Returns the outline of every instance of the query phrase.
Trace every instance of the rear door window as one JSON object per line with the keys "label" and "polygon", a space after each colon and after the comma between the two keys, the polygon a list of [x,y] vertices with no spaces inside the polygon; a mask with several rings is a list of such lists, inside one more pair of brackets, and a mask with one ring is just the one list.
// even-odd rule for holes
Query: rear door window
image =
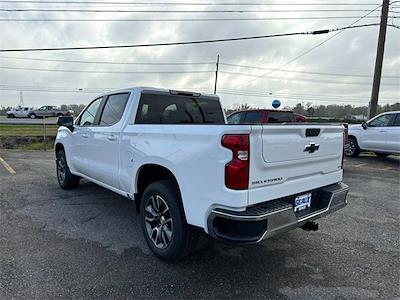
{"label": "rear door window", "polygon": [[118,122],[121,118],[125,109],[126,104],[129,96],[129,93],[118,93],[120,94],[109,95],[104,105],[103,111],[101,116],[100,119],[100,125],[103,126],[110,126]]}
{"label": "rear door window", "polygon": [[294,114],[292,112],[276,111],[271,111],[269,112],[268,113],[268,123],[280,123],[291,122],[295,122]]}
{"label": "rear door window", "polygon": [[181,96],[163,94],[159,95],[147,94],[143,93],[140,99],[138,111],[135,122],[137,124],[201,124],[205,123],[210,124],[225,124],[223,113],[219,101],[213,98],[202,97],[202,98],[197,97]]}

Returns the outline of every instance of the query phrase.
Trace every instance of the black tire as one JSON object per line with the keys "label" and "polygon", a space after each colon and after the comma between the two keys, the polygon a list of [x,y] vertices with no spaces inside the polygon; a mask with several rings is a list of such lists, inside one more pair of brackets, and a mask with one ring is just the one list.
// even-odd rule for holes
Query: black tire
{"label": "black tire", "polygon": [[358,157],[361,151],[358,145],[357,140],[355,137],[350,136],[349,138],[348,136],[348,141],[346,142],[344,154],[348,157]]}
{"label": "black tire", "polygon": [[[191,226],[187,224],[181,200],[180,194],[173,180],[161,180],[152,183],[146,187],[142,195],[140,210],[140,217],[143,234],[148,246],[154,254],[154,255],[163,260],[170,262],[174,262],[189,254],[195,245],[197,240],[197,236],[195,231]],[[152,206],[153,200],[159,202],[158,211]],[[153,212],[149,211],[153,208]],[[153,242],[152,235],[155,240]],[[169,238],[167,233],[169,231]]]}
{"label": "black tire", "polygon": [[28,115],[29,118],[34,119],[37,117],[34,113],[32,113]]}
{"label": "black tire", "polygon": [[375,155],[380,158],[384,158],[390,155],[390,153],[376,152],[375,151]]}
{"label": "black tire", "polygon": [[65,116],[61,113],[59,113],[58,112],[57,117]]}
{"label": "black tire", "polygon": [[78,187],[80,179],[80,177],[72,174],[69,169],[66,159],[65,153],[64,150],[59,150],[56,155],[56,163],[57,179],[59,184],[61,188],[66,189],[73,189]]}
{"label": "black tire", "polygon": [[7,117],[10,118],[15,118],[15,115],[13,114],[8,114]]}

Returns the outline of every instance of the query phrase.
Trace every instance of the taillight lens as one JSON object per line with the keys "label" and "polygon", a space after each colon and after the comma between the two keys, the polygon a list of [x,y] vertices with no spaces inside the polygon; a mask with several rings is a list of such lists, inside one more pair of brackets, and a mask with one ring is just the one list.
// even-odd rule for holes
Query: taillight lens
{"label": "taillight lens", "polygon": [[241,190],[248,189],[249,173],[250,146],[248,134],[230,134],[222,136],[222,146],[223,146],[231,150],[233,154],[232,160],[226,164],[225,169],[225,184],[228,188],[237,190]]}

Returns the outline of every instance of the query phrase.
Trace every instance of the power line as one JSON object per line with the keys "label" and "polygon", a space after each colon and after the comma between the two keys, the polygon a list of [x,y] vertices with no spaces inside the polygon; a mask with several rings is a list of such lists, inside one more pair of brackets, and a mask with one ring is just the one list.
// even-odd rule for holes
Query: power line
{"label": "power line", "polygon": [[41,71],[50,72],[54,72],[77,73],[82,73],[105,74],[187,74],[214,73],[214,70],[205,70],[183,71],[113,71],[91,70],[78,70],[58,69],[36,68],[11,67],[5,66],[0,66],[0,69],[17,70]]}
{"label": "power line", "polygon": [[[245,10],[241,9],[239,10],[235,9],[221,10],[139,10],[103,9],[48,9],[28,8],[30,9],[22,8],[0,8],[0,11],[7,12],[78,12],[101,13],[105,13],[109,12],[114,13],[288,13],[299,12],[303,13],[316,12],[361,12],[370,11],[367,9],[298,9],[276,10],[275,9],[269,10]],[[392,11],[396,14],[398,12]]]}
{"label": "power line", "polygon": [[[282,69],[278,70],[281,72],[294,73],[304,74],[317,75],[335,76],[348,77],[355,77],[370,78],[374,77],[372,75],[358,74],[333,73],[321,72],[303,71],[293,70]],[[236,64],[228,63],[220,63],[220,65],[229,66],[233,67],[244,68],[260,70],[273,70],[273,68],[269,68],[254,66]],[[400,76],[396,76],[388,75],[387,76],[383,76],[381,77],[390,78],[400,78]],[[256,74],[252,74],[256,76],[258,75]]]}
{"label": "power line", "polygon": [[1,56],[0,57],[1,60],[2,58],[9,59],[21,60],[30,61],[36,61],[59,62],[68,63],[91,64],[96,64],[117,65],[212,65],[216,63],[214,62],[128,62],[130,61],[124,62],[101,61],[74,60],[54,59],[23,57]]}
{"label": "power line", "polygon": [[[343,32],[345,30],[338,30],[338,32],[312,47],[293,58],[273,70],[270,71],[252,80],[245,83],[246,84],[248,84],[258,80],[273,73],[274,72],[279,70],[299,59],[305,56],[317,48],[321,46],[337,36]],[[376,10],[382,6],[383,5],[379,5],[373,9],[369,12],[356,20],[347,26],[353,26],[361,20],[367,17],[371,14],[375,12]],[[238,87],[241,87],[245,84],[242,84]]]}
{"label": "power line", "polygon": [[331,3],[327,2],[323,3],[313,2],[307,2],[301,3],[297,2],[287,3],[280,3],[266,2],[262,3],[252,2],[243,2],[239,3],[227,2],[222,2],[218,3],[212,2],[132,2],[110,1],[56,1],[34,0],[15,1],[5,0],[1,0],[0,3],[25,4],[94,4],[117,5],[146,5],[181,6],[291,6],[295,5],[314,6],[370,6],[377,5],[374,3],[356,3],[358,2],[351,3],[347,2],[341,3]]}
{"label": "power line", "polygon": [[[310,82],[314,82],[332,84],[340,84],[359,85],[371,85],[371,82],[347,81],[323,80],[316,79],[296,78],[291,78],[285,77],[275,76],[273,77],[269,77],[270,80],[278,80],[289,81]],[[223,71],[219,71],[220,73],[238,76],[256,77],[260,76],[254,74],[235,72]],[[396,83],[386,83],[381,85],[394,86],[398,86],[398,84]]]}
{"label": "power line", "polygon": [[40,51],[52,51],[75,50],[82,50],[105,49],[128,48],[150,47],[186,45],[199,44],[225,42],[248,40],[262,39],[271,38],[291,36],[304,35],[310,35],[325,34],[331,32],[364,27],[377,26],[377,24],[367,24],[337,28],[320,30],[299,32],[283,33],[266,35],[254,36],[231,38],[213,39],[192,41],[174,42],[155,43],[143,44],[114,45],[102,46],[93,46],[71,47],[43,48],[33,48],[11,49],[0,49],[0,52],[17,52]]}
{"label": "power line", "polygon": [[[214,70],[206,70],[174,71],[115,71],[93,70],[80,70],[60,69],[38,68],[17,67],[1,66],[0,65],[0,69],[13,70],[35,71],[46,72],[80,73],[101,74],[201,74],[214,73]],[[284,80],[288,81],[311,82],[315,82],[331,84],[339,84],[362,85],[370,85],[370,82],[348,81],[322,80],[314,79],[299,78],[295,78],[279,77],[275,76],[270,80]],[[246,73],[223,71],[219,71],[220,73],[225,74],[239,76],[244,76],[257,77],[258,75]],[[393,86],[397,86],[399,84],[386,83],[381,85]]]}
{"label": "power line", "polygon": [[[250,17],[248,18],[171,18],[157,19],[153,18],[149,19],[116,19],[112,18],[108,19],[88,19],[76,18],[72,19],[68,18],[51,18],[53,19],[45,18],[1,18],[0,21],[2,22],[6,22],[10,21],[15,22],[196,22],[229,21],[266,21],[289,20],[314,20],[337,19],[349,19],[360,18],[360,16],[316,16],[312,17],[279,17],[257,18]],[[362,18],[377,18],[380,16],[368,16]],[[391,16],[391,18],[400,18],[396,16]]]}
{"label": "power line", "polygon": [[[288,93],[272,93],[267,91],[253,90],[243,90],[224,88],[220,88],[221,91],[228,92],[236,92],[245,93],[250,95],[256,94],[261,96],[278,97],[283,97],[281,98],[288,97],[296,97],[311,98],[320,97],[339,100],[344,98],[346,99],[361,100],[365,101],[369,96],[361,97],[362,96],[357,97],[341,94],[343,95],[325,94],[314,94],[294,93],[296,94]],[[384,98],[385,101],[399,101],[399,99],[397,98]]]}
{"label": "power line", "polygon": [[[360,102],[365,103],[364,98],[347,95],[303,94],[272,93],[260,91],[240,90],[234,89],[220,88],[220,94],[226,94],[261,97],[271,97],[275,98],[277,97],[287,99],[293,99],[307,101],[313,101],[311,100],[319,101],[320,99],[329,100],[333,102],[339,102],[344,99],[349,100],[356,100],[348,102]],[[86,93],[102,93],[106,91],[124,88],[122,87],[87,88],[61,87],[26,86],[6,85],[0,85],[0,90],[15,91],[20,91],[47,92]],[[178,89],[185,90],[193,90],[201,92],[211,92],[208,88],[191,88],[185,87]],[[398,101],[398,98],[382,98],[383,101]]]}

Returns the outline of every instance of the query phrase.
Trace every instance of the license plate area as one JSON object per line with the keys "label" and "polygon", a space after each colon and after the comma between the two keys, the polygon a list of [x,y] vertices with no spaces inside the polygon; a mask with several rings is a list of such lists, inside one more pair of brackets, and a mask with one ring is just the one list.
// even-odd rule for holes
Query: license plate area
{"label": "license plate area", "polygon": [[295,213],[306,210],[311,208],[312,194],[313,193],[306,193],[308,194],[304,194],[297,196],[294,200],[293,205],[293,209]]}

